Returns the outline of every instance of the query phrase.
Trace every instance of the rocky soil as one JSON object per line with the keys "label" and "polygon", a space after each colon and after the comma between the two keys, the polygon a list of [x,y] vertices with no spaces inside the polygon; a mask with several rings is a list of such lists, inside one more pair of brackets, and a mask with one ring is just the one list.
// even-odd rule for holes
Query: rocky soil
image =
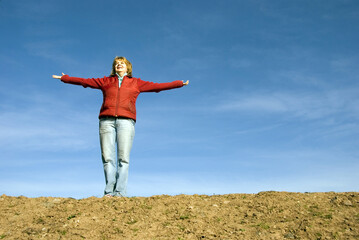
{"label": "rocky soil", "polygon": [[359,192],[336,193],[334,192],[316,193],[266,192],[255,194],[203,195],[189,195],[118,198],[99,198],[93,197],[82,199],[43,197],[38,198],[14,197],[4,195],[0,196],[0,239],[132,239],[250,239],[359,239]]}

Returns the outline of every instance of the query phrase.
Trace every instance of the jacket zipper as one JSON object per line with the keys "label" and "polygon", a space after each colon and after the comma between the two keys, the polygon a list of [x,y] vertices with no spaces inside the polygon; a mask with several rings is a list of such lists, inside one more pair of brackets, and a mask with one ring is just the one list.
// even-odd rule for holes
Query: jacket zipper
{"label": "jacket zipper", "polygon": [[118,117],[117,112],[118,114],[118,109],[119,95],[120,88],[119,85],[119,80],[117,76],[117,80],[118,80],[116,85],[117,87],[116,102],[115,117]]}

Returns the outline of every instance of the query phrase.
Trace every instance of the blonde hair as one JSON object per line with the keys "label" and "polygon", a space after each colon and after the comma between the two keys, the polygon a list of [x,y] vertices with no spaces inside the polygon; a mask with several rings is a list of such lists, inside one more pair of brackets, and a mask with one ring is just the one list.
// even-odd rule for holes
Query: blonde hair
{"label": "blonde hair", "polygon": [[113,61],[111,73],[111,76],[115,76],[116,74],[115,66],[116,66],[117,61],[122,61],[126,64],[127,68],[127,75],[128,77],[132,77],[132,66],[131,62],[126,59],[127,58],[120,56],[122,57],[116,56],[114,60]]}

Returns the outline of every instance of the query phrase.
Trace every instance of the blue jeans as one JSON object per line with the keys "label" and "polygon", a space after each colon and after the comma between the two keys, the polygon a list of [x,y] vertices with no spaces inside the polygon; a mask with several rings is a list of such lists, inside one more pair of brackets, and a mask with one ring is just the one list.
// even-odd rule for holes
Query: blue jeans
{"label": "blue jeans", "polygon": [[126,196],[127,192],[128,171],[129,167],[130,153],[132,146],[135,133],[135,121],[131,119],[124,119],[112,117],[105,117],[100,119],[99,124],[100,143],[101,147],[102,159],[104,170],[106,185],[104,192],[105,195],[122,196]]}

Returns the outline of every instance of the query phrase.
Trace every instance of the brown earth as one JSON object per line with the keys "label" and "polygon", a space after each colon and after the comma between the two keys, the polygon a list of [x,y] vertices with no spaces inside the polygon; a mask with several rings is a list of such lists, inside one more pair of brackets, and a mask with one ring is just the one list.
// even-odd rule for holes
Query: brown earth
{"label": "brown earth", "polygon": [[359,239],[359,192],[338,193],[332,192],[316,193],[263,192],[256,194],[202,195],[190,195],[117,198],[100,198],[92,197],[78,200],[69,198],[42,197],[38,198],[12,197],[4,195],[0,196],[0,239],[173,239],[177,240],[182,239]]}

